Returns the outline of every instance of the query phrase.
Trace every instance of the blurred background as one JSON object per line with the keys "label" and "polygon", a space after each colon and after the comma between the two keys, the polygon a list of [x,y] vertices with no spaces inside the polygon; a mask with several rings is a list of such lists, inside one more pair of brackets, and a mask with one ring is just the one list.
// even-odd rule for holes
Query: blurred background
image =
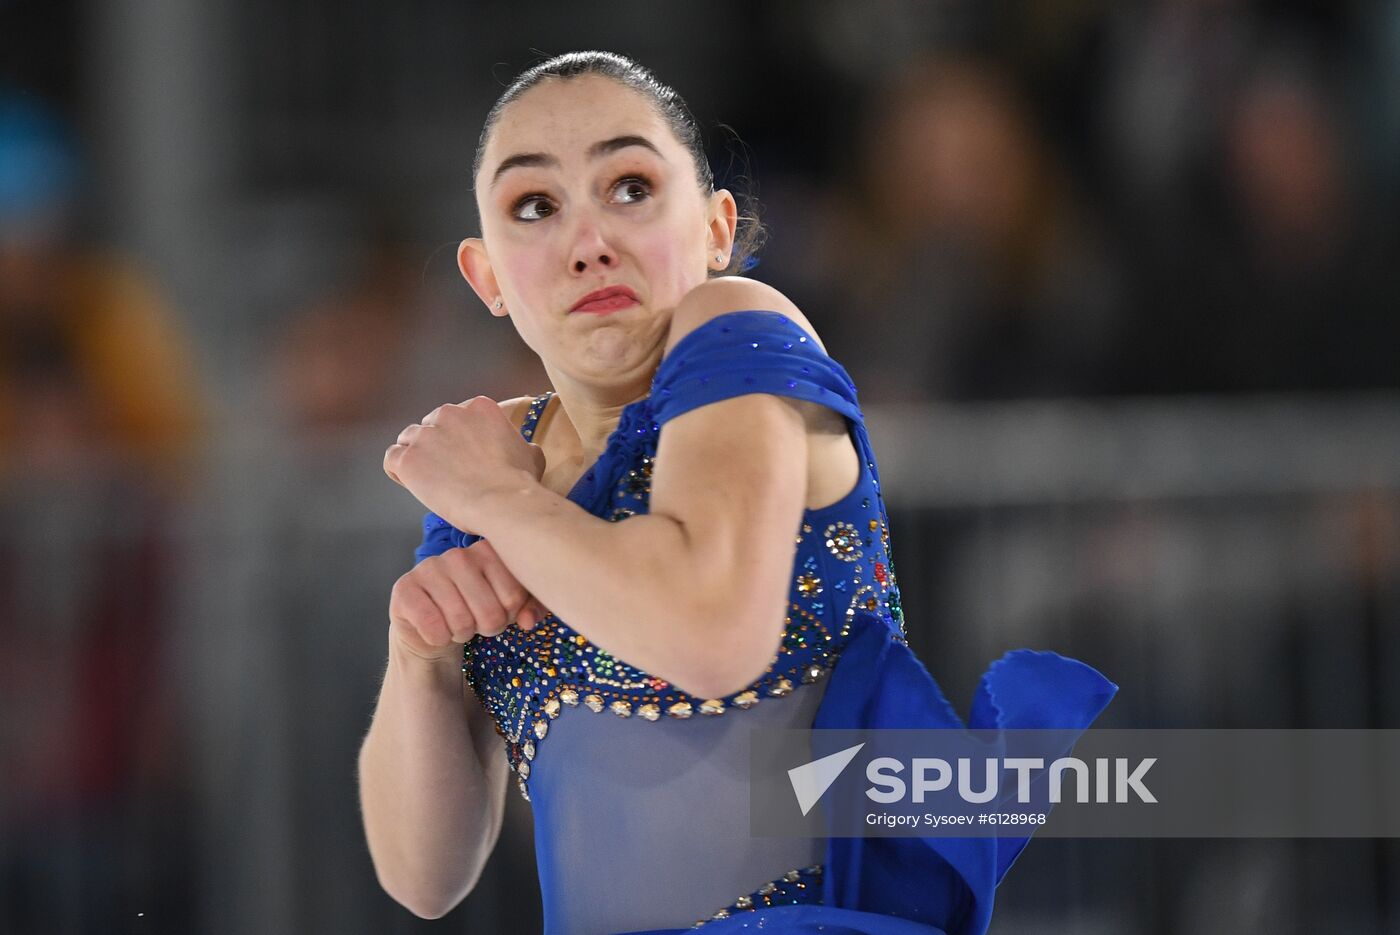
{"label": "blurred background", "polygon": [[[772,236],[752,274],[793,296],[861,387],[889,497],[911,642],[963,713],[986,663],[1013,646],[1049,647],[1092,663],[1122,686],[1101,727],[1400,727],[1400,213],[1400,3],[1204,0],[907,0],[561,4],[239,0],[0,0],[0,931],[8,933],[245,933],[530,932],[540,925],[528,805],[512,793],[503,839],[479,888],[443,922],[417,920],[377,886],[359,822],[354,770],[385,662],[388,590],[411,565],[422,509],[380,469],[396,432],[443,401],[542,393],[546,378],[505,320],[491,318],[455,270],[454,245],[475,231],[468,169],[482,118],[513,75],[549,54],[598,47],[633,55],[682,92],[706,129],[718,184],[752,191]],[[1400,848],[1394,840],[1042,840],[1028,849],[1000,889],[993,933],[1400,933]]]}

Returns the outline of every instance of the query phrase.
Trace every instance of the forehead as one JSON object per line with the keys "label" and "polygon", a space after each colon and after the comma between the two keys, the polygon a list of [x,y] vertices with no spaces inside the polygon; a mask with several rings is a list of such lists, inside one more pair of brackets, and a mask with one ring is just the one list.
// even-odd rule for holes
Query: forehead
{"label": "forehead", "polygon": [[482,170],[488,174],[508,155],[519,152],[546,152],[565,159],[579,156],[595,142],[620,135],[633,134],[644,136],[669,157],[682,148],[647,96],[612,79],[591,75],[569,79],[547,78],[504,108],[488,141]]}

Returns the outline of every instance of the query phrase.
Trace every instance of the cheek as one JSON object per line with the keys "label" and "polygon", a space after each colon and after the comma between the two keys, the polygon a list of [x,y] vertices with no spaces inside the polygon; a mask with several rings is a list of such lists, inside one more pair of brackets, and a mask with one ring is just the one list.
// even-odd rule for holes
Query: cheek
{"label": "cheek", "polygon": [[509,321],[526,345],[536,352],[542,354],[548,351],[548,336],[541,331],[540,320],[545,317],[545,311],[559,298],[549,292],[548,286],[551,281],[547,274],[549,259],[545,252],[537,247],[511,249],[509,245],[502,247],[498,241],[492,256],[493,270],[509,311]]}
{"label": "cheek", "polygon": [[678,224],[671,226],[664,236],[648,236],[636,242],[634,252],[652,290],[652,302],[659,307],[673,307],[684,294],[705,278],[704,240],[687,227]]}
{"label": "cheek", "polygon": [[557,298],[548,292],[548,286],[552,281],[547,272],[561,261],[553,259],[549,248],[541,245],[531,245],[530,247],[505,251],[505,255],[494,258],[498,278],[504,291],[509,291],[513,308],[547,308],[551,300]]}

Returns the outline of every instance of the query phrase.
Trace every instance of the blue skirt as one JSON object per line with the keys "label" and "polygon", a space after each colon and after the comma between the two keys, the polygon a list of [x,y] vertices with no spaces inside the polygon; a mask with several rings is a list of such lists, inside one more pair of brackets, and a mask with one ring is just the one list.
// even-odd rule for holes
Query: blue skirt
{"label": "blue skirt", "polygon": [[[717,934],[757,931],[797,935],[984,935],[990,923],[996,888],[1030,839],[1026,837],[890,837],[828,838],[821,904],[772,906],[734,913],[727,918],[705,922],[700,929]],[[873,614],[856,614],[851,639],[832,672],[813,729],[968,729],[979,730],[1056,729],[1066,745],[1054,753],[1067,756],[1074,739],[1098,717],[1119,687],[1087,664],[1050,651],[1012,650],[993,663],[980,680],[967,723],[963,722],[926,668],[883,620]],[[675,935],[692,929],[657,929],[621,935]]]}

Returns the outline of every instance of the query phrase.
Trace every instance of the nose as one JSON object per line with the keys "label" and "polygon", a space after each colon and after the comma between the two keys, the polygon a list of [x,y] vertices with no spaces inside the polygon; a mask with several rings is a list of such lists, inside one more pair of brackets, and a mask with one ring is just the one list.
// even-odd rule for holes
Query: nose
{"label": "nose", "polygon": [[[597,258],[597,263],[604,267],[610,267],[612,263],[612,259],[610,254],[606,252],[601,252]],[[575,271],[581,273],[587,271],[589,265],[587,260],[580,258],[575,260],[574,267]]]}
{"label": "nose", "polygon": [[581,224],[574,241],[571,257],[571,266],[574,272],[583,273],[595,266],[610,268],[616,264],[616,253],[597,224],[587,221]]}

